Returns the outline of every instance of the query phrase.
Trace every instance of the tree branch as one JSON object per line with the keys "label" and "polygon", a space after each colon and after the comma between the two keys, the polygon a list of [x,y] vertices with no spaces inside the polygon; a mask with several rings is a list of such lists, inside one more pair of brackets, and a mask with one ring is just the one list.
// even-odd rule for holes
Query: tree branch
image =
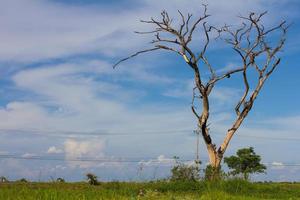
{"label": "tree branch", "polygon": [[[183,15],[178,9],[180,19],[179,26],[174,26],[170,17],[166,11],[161,12],[161,20],[156,20],[152,18],[148,21],[141,20],[142,23],[154,25],[155,29],[150,31],[140,32],[135,32],[139,34],[154,34],[154,40],[151,42],[155,47],[137,52],[128,57],[122,59],[113,66],[114,68],[122,62],[144,53],[159,50],[165,50],[173,52],[181,56],[188,65],[193,69],[195,85],[193,92],[191,107],[193,114],[198,118],[198,127],[202,130],[202,135],[208,150],[211,163],[215,166],[219,165],[223,155],[232,137],[250,111],[255,101],[265,82],[274,71],[279,64],[281,60],[277,55],[283,47],[286,41],[285,36],[288,28],[285,21],[267,30],[260,21],[267,12],[263,12],[259,14],[251,13],[247,16],[239,16],[243,21],[241,25],[237,29],[233,29],[232,26],[226,25],[220,29],[207,24],[206,20],[210,15],[207,14],[207,5],[203,5],[204,9],[202,16],[199,17],[191,24],[192,14]],[[210,113],[210,105],[209,96],[216,83],[239,72],[243,76],[244,91],[235,108],[236,118],[219,148],[214,145],[210,136],[208,125],[207,126]],[[234,69],[225,71],[222,75],[217,76],[213,67],[207,58],[206,52],[211,41],[211,31],[215,31],[219,34],[217,38],[222,38],[237,54],[241,60],[242,66]],[[190,45],[197,28],[202,23],[205,40],[202,48],[196,52]],[[250,89],[253,82],[248,80],[249,69],[253,69],[257,72],[258,80],[252,93]],[[267,42],[268,37],[277,31],[281,31],[282,35],[279,38],[278,43],[275,44]],[[205,78],[201,72],[202,69],[199,61],[208,68],[209,73],[211,76],[207,82],[202,82]],[[201,114],[196,111],[195,102],[197,97],[195,91],[200,93],[199,99],[202,104]]]}
{"label": "tree branch", "polygon": [[155,48],[148,49],[140,51],[137,52],[127,57],[120,60],[116,63],[113,65],[113,69],[114,68],[121,63],[127,60],[137,56],[140,54],[142,54],[148,52],[155,51],[160,49],[159,47],[155,47]]}

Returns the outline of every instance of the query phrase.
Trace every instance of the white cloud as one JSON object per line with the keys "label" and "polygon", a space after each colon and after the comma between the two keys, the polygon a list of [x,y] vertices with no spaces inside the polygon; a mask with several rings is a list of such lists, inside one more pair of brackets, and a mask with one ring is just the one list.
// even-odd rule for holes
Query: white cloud
{"label": "white cloud", "polygon": [[162,164],[167,166],[171,166],[175,164],[176,162],[177,161],[173,158],[168,158],[164,156],[166,155],[160,155],[156,158],[158,159],[151,159],[147,161],[146,161],[143,160],[139,162],[140,165],[149,166],[161,165]]}
{"label": "white cloud", "polygon": [[27,102],[11,102],[7,104],[5,108],[1,109],[0,110],[0,125],[1,129],[17,129],[22,127],[22,128],[26,129],[33,128],[33,123],[35,124],[34,128],[39,128],[43,127],[42,123],[45,119],[45,117],[46,113],[44,109],[33,103]]}
{"label": "white cloud", "polygon": [[104,155],[103,151],[105,146],[105,145],[104,141],[100,140],[84,141],[78,141],[74,139],[69,139],[65,141],[64,145],[66,156],[66,158],[71,158],[69,159],[75,158],[79,158],[83,156],[90,155],[90,156],[103,157]]}
{"label": "white cloud", "polygon": [[281,162],[277,162],[275,161],[271,163],[272,169],[276,169],[281,170],[285,168],[284,164]]}
{"label": "white cloud", "polygon": [[217,74],[222,74],[228,71],[238,68],[240,68],[240,66],[238,64],[230,62],[231,63],[229,63],[223,67],[217,70],[216,71]]}
{"label": "white cloud", "polygon": [[[112,49],[126,48],[130,47],[131,43],[124,39],[128,36],[129,30],[135,27],[136,18],[134,12],[122,11],[117,13],[108,11],[100,8],[70,6],[59,4],[55,4],[48,1],[43,1],[27,0],[23,1],[11,0],[5,0],[0,2],[0,10],[2,14],[0,23],[3,28],[0,34],[0,41],[5,48],[0,49],[0,60],[21,61],[34,61],[44,59],[60,57],[80,53],[84,53],[92,51],[101,51],[107,54],[113,52]],[[118,43],[113,39],[116,32],[120,32],[119,36],[124,36],[119,38]],[[142,15],[142,13],[137,12],[138,15]],[[119,20],[122,15],[122,22]]]}
{"label": "white cloud", "polygon": [[[56,4],[50,1],[25,0],[20,2],[16,0],[2,0],[0,3],[0,10],[1,14],[0,24],[2,28],[0,35],[0,42],[5,48],[0,48],[0,60],[4,61],[27,62],[60,57],[76,54],[92,52],[98,52],[108,55],[116,55],[117,52],[124,54],[124,50],[140,47],[146,37],[138,37],[132,33],[134,30],[147,29],[144,24],[138,23],[139,19],[151,18],[149,16],[158,16],[161,9],[167,9],[175,15],[178,9],[195,13],[199,13],[201,9],[201,1],[197,0],[189,1],[173,1],[171,5],[167,0],[159,1],[158,0],[152,1],[146,0],[142,1],[141,6],[131,9],[115,12],[114,8],[83,6],[72,6],[65,4]],[[216,16],[211,20],[219,22],[224,20],[229,23],[235,22],[237,13],[246,13],[250,10],[271,10],[270,19],[278,18],[275,6],[272,6],[272,1],[263,2],[258,0],[252,1],[245,1],[235,0],[230,2],[213,0],[209,2],[209,12]],[[280,4],[285,5],[287,2],[280,1]],[[291,14],[287,11],[284,15]]]}
{"label": "white cloud", "polygon": [[[20,101],[9,102],[4,108],[0,109],[0,128],[5,129],[29,131],[34,130],[38,131],[42,134],[45,132],[51,132],[58,135],[60,131],[77,132],[124,132],[142,130],[162,130],[167,129],[171,126],[175,129],[184,129],[193,126],[193,116],[190,112],[189,108],[173,109],[177,106],[169,106],[165,104],[140,105],[136,107],[131,107],[134,102],[138,103],[146,93],[145,91],[136,90],[123,86],[123,76],[135,83],[141,83],[146,84],[144,80],[135,80],[135,75],[125,69],[121,70],[112,71],[111,67],[105,63],[94,61],[89,62],[71,63],[49,66],[21,71],[12,76],[18,90],[26,92],[26,97],[19,96],[15,97],[25,101]],[[153,79],[160,84],[165,85],[170,83],[164,82],[164,77],[158,77]],[[148,84],[153,85],[152,81],[148,81]],[[110,77],[109,81],[104,79]]]}
{"label": "white cloud", "polygon": [[[90,140],[79,141],[74,139],[67,139],[64,144],[64,148],[65,154],[66,159],[95,159],[104,158],[105,154],[104,152],[105,148],[105,141],[100,139]],[[79,161],[77,162],[69,162],[70,167],[71,166],[78,166],[81,168],[88,168],[97,165],[97,163],[91,162]]]}
{"label": "white cloud", "polygon": [[49,147],[49,149],[47,151],[48,154],[58,154],[63,153],[63,150],[55,147],[56,146],[53,146]]}
{"label": "white cloud", "polygon": [[170,166],[168,167],[176,165],[177,161],[178,162],[182,163],[188,166],[195,166],[196,164],[194,160],[177,160],[174,158],[169,158],[162,154],[163,155],[159,155],[156,159],[151,159],[147,161],[142,160],[142,161],[139,162],[140,165],[145,166]]}
{"label": "white cloud", "polygon": [[24,158],[30,158],[36,156],[36,154],[34,153],[26,153],[21,156]]}

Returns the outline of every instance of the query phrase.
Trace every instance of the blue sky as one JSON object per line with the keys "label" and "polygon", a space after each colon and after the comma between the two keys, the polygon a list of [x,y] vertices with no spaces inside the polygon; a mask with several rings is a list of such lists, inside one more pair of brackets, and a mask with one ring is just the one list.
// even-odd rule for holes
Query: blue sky
{"label": "blue sky", "polygon": [[[62,160],[55,161],[26,160],[16,159],[1,159],[0,174],[12,179],[22,178],[47,180],[51,177],[63,177],[69,180],[81,180],[86,172],[94,172],[104,180],[120,179],[124,180],[141,179],[166,176],[173,156],[177,155],[184,159],[193,159],[195,155],[195,138],[192,132],[196,126],[196,121],[190,110],[191,97],[193,84],[193,74],[180,57],[164,52],[146,54],[123,63],[113,71],[112,66],[117,60],[133,52],[147,47],[152,38],[133,34],[133,30],[146,30],[150,28],[139,23],[139,19],[147,19],[153,16],[158,16],[162,9],[167,9],[174,17],[177,9],[195,14],[201,12],[201,0],[184,1],[150,0],[89,1],[71,0],[1,0],[0,5],[0,44],[0,84],[0,154],[26,158],[37,157],[58,158]],[[209,4],[209,13],[213,15],[210,20],[216,24],[236,24],[236,16],[254,11],[270,11],[264,20],[268,26],[285,19],[293,24],[289,30],[287,43],[282,54],[282,62],[265,86],[254,105],[253,109],[234,139],[226,155],[232,155],[238,148],[252,146],[263,158],[263,162],[270,164],[267,175],[256,176],[255,179],[288,180],[300,181],[300,166],[285,167],[284,164],[299,164],[300,121],[299,64],[300,43],[298,39],[300,30],[299,15],[300,2],[293,0],[276,1],[242,0],[224,1],[211,0]],[[241,92],[242,86],[238,80],[233,78],[218,86],[211,97],[212,103],[211,128],[213,137],[218,144],[232,121],[234,114],[232,107]],[[239,60],[227,49],[214,45],[209,51],[208,57],[219,69],[239,65]],[[62,159],[73,159],[77,157],[110,160],[118,158],[136,160],[144,160],[142,173],[138,171],[142,163],[67,162]],[[207,161],[206,150],[201,142],[200,156],[205,164]]]}

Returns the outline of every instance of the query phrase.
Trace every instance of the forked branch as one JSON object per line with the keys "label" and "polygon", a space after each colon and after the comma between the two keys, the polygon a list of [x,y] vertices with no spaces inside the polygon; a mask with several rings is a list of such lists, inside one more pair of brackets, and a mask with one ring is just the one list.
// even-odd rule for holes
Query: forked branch
{"label": "forked branch", "polygon": [[[255,101],[265,82],[273,72],[279,64],[281,59],[276,57],[283,47],[286,40],[286,35],[288,27],[285,20],[278,25],[267,29],[261,22],[261,18],[268,12],[264,12],[260,14],[251,13],[246,17],[240,16],[240,18],[245,20],[242,26],[236,30],[232,30],[228,27],[224,28],[224,32],[228,34],[228,36],[225,40],[240,56],[244,67],[240,69],[243,75],[244,85],[244,92],[241,98],[238,102],[235,108],[237,117],[231,128],[229,129],[225,138],[218,151],[222,156],[225,151],[232,137],[250,111]],[[253,91],[249,94],[250,88],[248,80],[248,76],[250,68],[256,69],[258,79]],[[278,39],[277,44],[270,43],[266,42],[271,39],[275,40],[273,33],[280,31],[281,35]]]}
{"label": "forked branch", "polygon": [[[153,18],[147,21],[141,20],[142,23],[154,25],[154,30],[135,33],[142,34],[154,34],[154,39],[150,42],[154,47],[137,52],[127,57],[122,59],[115,64],[114,68],[121,63],[129,59],[144,53],[159,50],[166,50],[180,55],[188,65],[193,70],[195,86],[193,90],[192,103],[191,107],[193,114],[197,117],[199,129],[202,131],[202,135],[208,150],[211,165],[215,168],[219,166],[225,151],[232,137],[250,111],[255,101],[265,82],[274,71],[279,64],[281,59],[278,56],[286,41],[285,37],[288,27],[284,21],[277,25],[268,29],[262,24],[262,19],[267,13],[256,14],[252,12],[247,16],[239,16],[243,21],[240,27],[233,29],[233,26],[226,25],[220,28],[208,24],[206,20],[210,16],[207,12],[207,5],[203,5],[204,9],[202,15],[193,20],[192,14],[185,15],[180,11],[178,11],[180,19],[179,25],[174,25],[172,20],[166,11],[161,12],[161,19],[157,20]],[[212,142],[209,131],[208,124],[210,109],[209,97],[215,85],[226,78],[236,74],[242,75],[244,91],[235,107],[236,118],[232,125],[228,130],[223,142],[218,149]],[[216,32],[218,38],[223,39],[237,54],[241,60],[241,64],[235,68],[225,71],[222,75],[217,75],[215,69],[209,61],[207,57],[207,50],[211,40],[212,32]],[[194,39],[194,35],[199,27],[202,29],[203,37],[203,46],[199,49],[195,50],[189,46]],[[249,75],[250,68],[257,72],[257,83],[253,85],[253,81],[249,81],[251,77]],[[271,39],[275,40],[275,32],[280,32],[281,34],[276,44],[267,42]],[[196,100],[202,103],[201,112],[197,111],[195,106]],[[210,78],[204,78],[205,73],[202,72],[205,68],[208,72]],[[195,95],[199,93],[199,96]]]}
{"label": "forked branch", "polygon": [[[228,36],[223,40],[227,43],[238,53],[241,59],[243,64],[243,68],[239,69],[242,71],[245,89],[244,88],[244,93],[235,108],[237,115],[242,114],[240,109],[243,104],[243,110],[247,106],[252,105],[254,99],[249,97],[253,96],[253,92],[249,95],[248,71],[250,67],[254,68],[258,74],[258,84],[264,84],[264,82],[274,70],[281,60],[276,58],[276,54],[281,50],[285,42],[285,37],[288,26],[286,26],[286,21],[281,22],[280,24],[270,28],[266,30],[265,26],[261,22],[262,17],[268,13],[264,12],[260,14],[251,13],[247,16],[240,16],[240,18],[245,20],[240,28],[233,30],[227,26],[224,27],[223,30]],[[277,44],[272,46],[267,40],[273,33],[278,31],[282,34]],[[265,60],[263,65],[262,62],[257,62],[258,59]]]}

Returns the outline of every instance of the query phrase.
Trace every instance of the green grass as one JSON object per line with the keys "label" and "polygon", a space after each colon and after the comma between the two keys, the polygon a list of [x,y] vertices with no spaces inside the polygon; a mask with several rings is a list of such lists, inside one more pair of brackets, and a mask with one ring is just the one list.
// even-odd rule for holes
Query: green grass
{"label": "green grass", "polygon": [[235,200],[244,199],[248,200],[257,199],[300,199],[300,183],[251,183],[240,180],[228,180],[230,181],[210,182],[167,182],[163,181],[139,183],[131,182],[116,182],[102,183],[97,186],[91,186],[85,183],[0,183],[0,199],[3,200],[64,200],[100,200],[104,199],[119,200],[123,200],[127,199],[131,200],[155,200],[159,199],[166,200],[192,200],[197,199],[210,200],[227,200]]}

